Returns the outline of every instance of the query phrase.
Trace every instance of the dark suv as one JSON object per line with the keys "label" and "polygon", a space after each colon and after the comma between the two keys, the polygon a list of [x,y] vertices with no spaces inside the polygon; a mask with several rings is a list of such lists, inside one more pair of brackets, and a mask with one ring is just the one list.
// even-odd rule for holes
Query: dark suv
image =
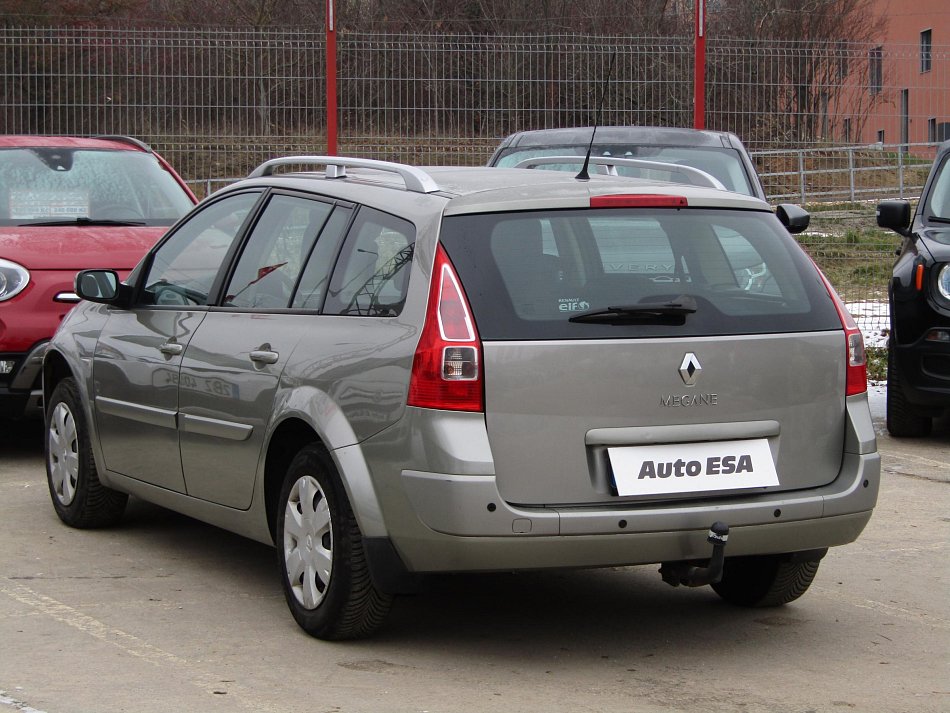
{"label": "dark suv", "polygon": [[881,201],[876,212],[879,226],[892,229],[904,237],[889,286],[890,320],[887,390],[887,428],[892,435],[908,437],[928,435],[932,426],[932,419],[950,409],[950,142],[941,144],[912,222],[910,204],[905,200]]}

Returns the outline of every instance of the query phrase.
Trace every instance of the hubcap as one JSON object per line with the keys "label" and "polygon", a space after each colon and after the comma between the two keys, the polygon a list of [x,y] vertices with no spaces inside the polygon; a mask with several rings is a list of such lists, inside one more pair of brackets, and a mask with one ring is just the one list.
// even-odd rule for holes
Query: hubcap
{"label": "hubcap", "polygon": [[67,405],[61,402],[56,405],[51,418],[48,435],[49,471],[53,490],[61,504],[65,506],[69,506],[75,497],[79,472],[79,453],[77,429],[74,417]]}
{"label": "hubcap", "polygon": [[331,517],[325,494],[316,479],[311,476],[303,476],[294,483],[286,505],[283,530],[283,549],[288,581],[296,599],[305,609],[314,609],[319,605],[326,594],[332,570],[332,544]]}

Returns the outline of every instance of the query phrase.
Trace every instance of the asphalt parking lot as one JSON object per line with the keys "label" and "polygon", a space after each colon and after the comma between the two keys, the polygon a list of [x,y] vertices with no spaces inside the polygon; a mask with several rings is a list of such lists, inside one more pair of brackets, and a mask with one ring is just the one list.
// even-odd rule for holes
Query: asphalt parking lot
{"label": "asphalt parking lot", "polygon": [[[673,589],[662,583],[654,566],[603,570],[452,577],[435,579],[426,593],[399,600],[386,627],[370,641],[336,644],[313,640],[300,631],[285,608],[272,549],[150,505],[134,501],[120,527],[101,531],[73,531],[59,523],[48,500],[39,425],[0,428],[0,711],[82,712],[303,711],[377,712],[524,711],[729,711],[787,713],[814,711],[936,712],[950,710],[950,590],[948,556],[950,520],[950,422],[941,422],[929,439],[899,441],[879,436],[884,471],[878,509],[858,542],[829,552],[810,591],[793,605],[771,610],[740,610],[725,604],[708,589]],[[884,402],[877,388],[871,396],[879,427]]]}

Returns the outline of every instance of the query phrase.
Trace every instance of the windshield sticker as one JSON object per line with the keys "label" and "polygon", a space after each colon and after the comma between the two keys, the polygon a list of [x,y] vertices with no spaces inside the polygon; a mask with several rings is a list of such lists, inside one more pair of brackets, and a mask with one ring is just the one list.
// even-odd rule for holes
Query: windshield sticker
{"label": "windshield sticker", "polygon": [[89,217],[89,199],[88,192],[78,190],[72,191],[11,190],[9,200],[10,218],[15,220],[30,219],[63,218],[74,218]]}
{"label": "windshield sticker", "polygon": [[562,312],[571,312],[586,311],[590,309],[590,303],[577,297],[571,298],[559,298],[558,303],[558,309]]}

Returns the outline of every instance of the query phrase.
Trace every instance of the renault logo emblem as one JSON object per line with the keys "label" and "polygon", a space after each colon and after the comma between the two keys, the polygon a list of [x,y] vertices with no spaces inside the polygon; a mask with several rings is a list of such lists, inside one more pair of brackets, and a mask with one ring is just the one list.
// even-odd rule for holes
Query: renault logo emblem
{"label": "renault logo emblem", "polygon": [[698,359],[694,353],[690,352],[685,355],[679,369],[679,373],[685,385],[692,386],[696,383],[699,373],[702,369]]}

